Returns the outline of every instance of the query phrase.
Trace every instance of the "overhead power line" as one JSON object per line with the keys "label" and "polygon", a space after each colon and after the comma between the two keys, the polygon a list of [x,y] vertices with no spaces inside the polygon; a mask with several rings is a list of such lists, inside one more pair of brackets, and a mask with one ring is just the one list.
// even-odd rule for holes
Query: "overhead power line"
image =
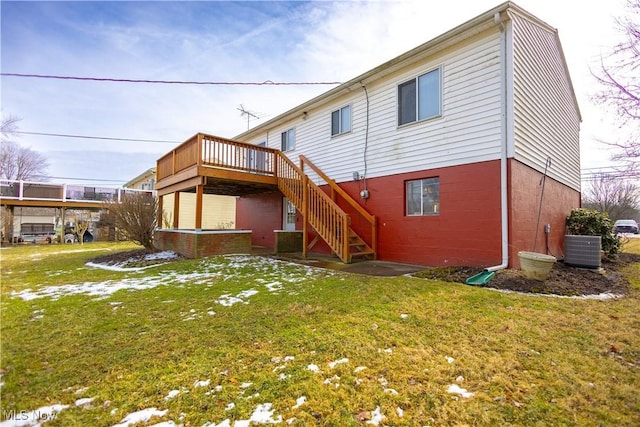
{"label": "overhead power line", "polygon": [[108,78],[96,77],[63,76],[55,75],[30,74],[14,73],[0,73],[1,76],[14,77],[47,79],[70,80],[106,82],[129,83],[169,84],[190,85],[210,85],[233,86],[293,86],[316,85],[338,85],[342,82],[275,82],[268,80],[261,82],[235,82],[213,81],[198,81],[176,80],[161,80],[139,79]]}
{"label": "overhead power line", "polygon": [[178,144],[183,141],[156,140],[143,139],[121,138],[111,137],[93,136],[81,135],[63,134],[51,133],[35,132],[17,131],[13,133],[20,134],[35,135],[56,137],[75,138],[87,139],[108,140],[118,141],[139,142],[165,143]]}

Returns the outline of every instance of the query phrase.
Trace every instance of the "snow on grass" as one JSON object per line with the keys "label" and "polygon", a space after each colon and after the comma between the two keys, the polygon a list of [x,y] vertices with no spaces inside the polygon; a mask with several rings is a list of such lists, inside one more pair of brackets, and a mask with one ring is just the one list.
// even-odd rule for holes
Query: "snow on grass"
{"label": "snow on grass", "polygon": [[[259,292],[255,286],[260,285],[269,292],[277,293],[285,289],[285,285],[299,284],[322,275],[336,274],[326,270],[259,256],[229,256],[203,259],[195,270],[187,273],[172,271],[168,269],[153,273],[146,272],[144,276],[140,276],[138,270],[127,269],[124,273],[132,273],[132,275],[118,280],[108,280],[97,282],[90,281],[52,286],[44,286],[12,293],[11,295],[27,301],[43,298],[55,300],[65,296],[76,295],[85,295],[100,298],[106,298],[119,291],[126,290],[132,291],[149,289],[161,286],[184,284],[211,286],[212,278],[218,278],[224,282],[234,278],[246,278],[248,274],[257,278],[252,281],[254,287],[236,295],[224,294],[217,301],[220,305],[229,306],[240,303],[247,304],[246,299]],[[116,266],[99,265],[100,268],[110,267],[121,268]],[[164,252],[166,257],[173,253]],[[295,294],[295,289],[289,291]]]}
{"label": "snow on grass", "polygon": [[452,384],[448,386],[446,391],[449,393],[459,395],[464,398],[468,398],[472,397],[476,394],[472,392],[468,392],[466,389],[462,388],[455,384]]}
{"label": "snow on grass", "polygon": [[0,427],[36,427],[41,425],[42,423],[55,419],[56,415],[63,410],[69,407],[69,405],[55,404],[54,405],[41,407],[30,412],[24,411],[12,413],[8,410],[9,419],[0,422]]}
{"label": "snow on grass", "polygon": [[169,410],[158,410],[156,407],[152,408],[145,409],[128,414],[120,423],[113,426],[114,427],[127,427],[137,423],[148,422],[151,418],[156,417],[161,417],[165,415]]}
{"label": "snow on grass", "polygon": [[347,358],[343,358],[332,362],[329,362],[329,367],[332,369],[336,367],[337,365],[341,364],[348,363],[349,359]]}

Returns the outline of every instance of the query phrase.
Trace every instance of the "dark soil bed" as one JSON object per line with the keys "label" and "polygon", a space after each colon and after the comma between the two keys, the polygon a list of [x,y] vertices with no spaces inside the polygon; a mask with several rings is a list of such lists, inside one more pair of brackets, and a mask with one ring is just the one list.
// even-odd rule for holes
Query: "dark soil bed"
{"label": "dark soil bed", "polygon": [[[526,278],[521,270],[510,269],[498,271],[494,277],[489,281],[486,287],[520,292],[562,295],[567,296],[608,294],[625,295],[629,290],[629,284],[620,271],[620,269],[632,263],[640,262],[640,255],[635,254],[621,253],[616,261],[603,260],[601,271],[572,267],[561,262],[556,262],[545,282]],[[418,277],[464,283],[466,279],[482,271],[482,269],[467,267],[448,267],[446,268],[433,268],[414,274]]]}
{"label": "dark soil bed", "polygon": [[[124,268],[137,268],[166,263],[167,259],[146,259],[150,252],[145,249],[134,250],[99,256],[88,261],[90,262],[112,266],[117,265]],[[184,258],[181,256],[176,254],[175,260],[176,259]]]}

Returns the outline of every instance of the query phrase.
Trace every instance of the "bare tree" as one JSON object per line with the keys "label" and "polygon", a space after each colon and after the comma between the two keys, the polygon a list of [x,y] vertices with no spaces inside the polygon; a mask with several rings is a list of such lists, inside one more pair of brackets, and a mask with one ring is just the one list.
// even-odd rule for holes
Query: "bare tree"
{"label": "bare tree", "polygon": [[155,252],[156,250],[153,244],[153,237],[158,221],[158,201],[152,194],[144,192],[125,193],[120,202],[115,201],[107,203],[106,207],[112,215],[115,226],[119,228],[128,239],[141,245],[151,252]]}
{"label": "bare tree", "polygon": [[612,160],[620,160],[629,162],[631,169],[638,168],[637,163],[633,160],[640,157],[640,140],[637,136],[640,132],[640,0],[627,0],[628,16],[615,20],[621,32],[623,40],[613,47],[609,55],[601,59],[599,70],[593,74],[603,88],[594,96],[594,100],[598,103],[613,109],[620,122],[620,127],[626,135],[619,141],[604,141],[617,148]]}
{"label": "bare tree", "polygon": [[49,165],[46,158],[42,154],[28,148],[22,147],[11,139],[16,135],[18,128],[17,124],[21,119],[13,116],[3,117],[0,126],[1,139],[0,152],[0,178],[12,180],[25,180],[40,181],[46,178],[46,170]]}
{"label": "bare tree", "polygon": [[612,220],[634,218],[637,214],[640,207],[640,193],[638,188],[632,181],[621,179],[615,175],[601,174],[592,180],[584,205],[585,207],[607,213]]}
{"label": "bare tree", "polygon": [[21,119],[17,117],[9,115],[7,118],[3,116],[0,125],[1,142],[7,141],[14,136],[18,130],[17,124]]}

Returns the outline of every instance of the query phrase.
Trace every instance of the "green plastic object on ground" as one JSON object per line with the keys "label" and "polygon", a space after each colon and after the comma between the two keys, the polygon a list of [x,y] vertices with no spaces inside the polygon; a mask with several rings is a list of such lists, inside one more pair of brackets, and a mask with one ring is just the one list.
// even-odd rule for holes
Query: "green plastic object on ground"
{"label": "green plastic object on ground", "polygon": [[465,283],[471,285],[485,285],[495,276],[495,272],[486,270],[482,272],[470,277],[466,279]]}

